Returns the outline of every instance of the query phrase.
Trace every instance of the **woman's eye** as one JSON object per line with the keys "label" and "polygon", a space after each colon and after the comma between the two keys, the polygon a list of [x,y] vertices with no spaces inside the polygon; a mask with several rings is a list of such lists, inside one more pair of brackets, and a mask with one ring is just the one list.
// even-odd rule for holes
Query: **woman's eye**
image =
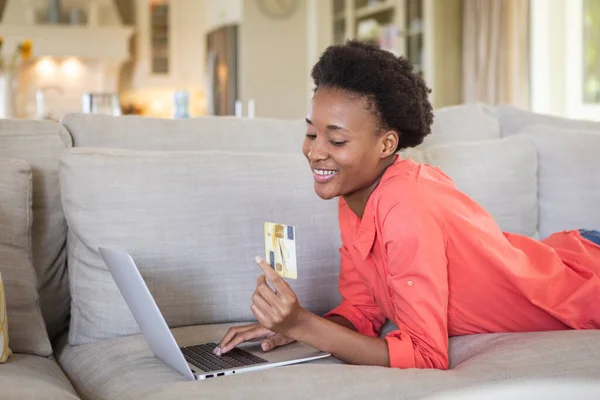
{"label": "woman's eye", "polygon": [[339,147],[343,146],[348,141],[331,141],[331,142],[334,146]]}
{"label": "woman's eye", "polygon": [[308,133],[307,132],[306,137],[312,140],[316,139],[316,134]]}

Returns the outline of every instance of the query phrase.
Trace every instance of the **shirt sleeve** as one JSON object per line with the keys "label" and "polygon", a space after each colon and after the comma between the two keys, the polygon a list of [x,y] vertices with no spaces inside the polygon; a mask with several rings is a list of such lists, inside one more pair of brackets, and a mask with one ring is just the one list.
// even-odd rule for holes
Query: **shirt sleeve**
{"label": "shirt sleeve", "polygon": [[341,265],[339,279],[339,289],[342,299],[340,305],[329,312],[324,316],[325,318],[334,315],[342,316],[352,323],[359,333],[367,336],[378,337],[382,326],[386,318],[375,301],[370,287],[360,276],[356,270],[345,246],[340,249],[341,257]]}
{"label": "shirt sleeve", "polygon": [[388,334],[385,339],[388,343],[390,366],[396,368],[425,368],[448,369],[448,329],[447,325],[448,289],[447,262],[445,248],[445,236],[443,222],[430,207],[424,206],[422,202],[415,202],[409,206],[403,204],[391,207],[382,224],[382,237],[387,258],[388,275],[387,280],[396,323],[399,329]]}

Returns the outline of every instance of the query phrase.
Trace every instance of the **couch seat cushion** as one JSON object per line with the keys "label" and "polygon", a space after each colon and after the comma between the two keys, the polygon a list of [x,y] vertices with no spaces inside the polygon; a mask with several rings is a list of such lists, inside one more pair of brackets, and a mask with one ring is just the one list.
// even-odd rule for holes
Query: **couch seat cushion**
{"label": "couch seat cushion", "polygon": [[79,398],[69,381],[58,365],[55,360],[36,356],[20,354],[14,354],[9,357],[7,363],[0,365],[0,398],[5,399],[29,399],[33,400],[38,399],[50,400],[54,399],[59,400],[77,399]]}
{"label": "couch seat cushion", "polygon": [[[450,339],[451,370],[401,370],[376,367],[358,367],[344,364],[334,358],[323,359],[309,363],[201,381],[189,381],[153,356],[143,337],[137,335],[106,340],[79,346],[69,346],[65,337],[57,351],[59,362],[82,397],[88,399],[132,399],[247,398],[251,399],[280,398],[370,398],[411,399],[486,383],[502,382],[525,378],[547,378],[600,379],[600,331],[565,331],[543,333],[478,335]],[[232,324],[224,324],[179,328],[172,330],[179,345],[218,340]]]}
{"label": "couch seat cushion", "polygon": [[495,383],[478,385],[474,387],[466,388],[437,394],[426,398],[426,400],[478,400],[482,399],[489,400],[527,400],[536,399],[553,400],[576,399],[596,400],[600,398],[600,382],[592,380],[580,379],[526,379],[509,382],[499,382]]}

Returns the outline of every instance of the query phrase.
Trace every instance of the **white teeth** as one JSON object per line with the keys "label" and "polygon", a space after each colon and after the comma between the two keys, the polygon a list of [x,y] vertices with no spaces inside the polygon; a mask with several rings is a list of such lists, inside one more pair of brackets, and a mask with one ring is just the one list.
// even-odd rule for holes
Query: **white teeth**
{"label": "white teeth", "polygon": [[324,170],[319,170],[315,169],[314,171],[319,175],[332,175],[336,173],[336,171]]}

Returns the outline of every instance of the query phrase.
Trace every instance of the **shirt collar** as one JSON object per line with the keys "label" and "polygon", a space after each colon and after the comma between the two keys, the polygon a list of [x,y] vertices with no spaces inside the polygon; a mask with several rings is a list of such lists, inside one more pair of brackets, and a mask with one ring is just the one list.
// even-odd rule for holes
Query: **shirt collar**
{"label": "shirt collar", "polygon": [[354,245],[363,260],[367,258],[373,246],[376,234],[375,223],[375,217],[374,208],[371,202],[373,195],[371,195],[364,213],[354,239]]}
{"label": "shirt collar", "polygon": [[363,260],[367,258],[374,244],[376,233],[376,194],[387,180],[395,175],[396,175],[394,166],[401,160],[398,154],[394,162],[383,174],[379,183],[370,196],[365,207],[364,213],[354,237],[354,246],[358,251]]}

